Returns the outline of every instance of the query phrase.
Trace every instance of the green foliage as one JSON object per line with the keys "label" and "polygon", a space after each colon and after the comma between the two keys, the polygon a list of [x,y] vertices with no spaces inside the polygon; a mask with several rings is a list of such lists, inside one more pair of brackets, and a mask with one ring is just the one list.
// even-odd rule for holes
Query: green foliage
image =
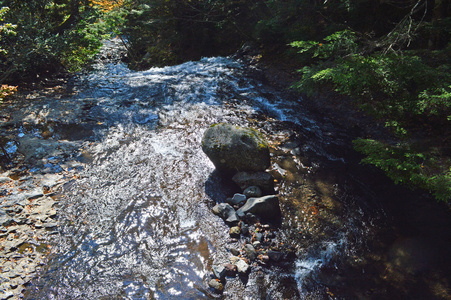
{"label": "green foliage", "polygon": [[[440,158],[442,154],[438,153],[426,155],[422,152],[414,152],[409,137],[416,134],[427,136],[444,128],[440,137],[431,137],[435,144],[440,144],[443,148],[449,143],[448,130],[451,119],[451,66],[445,58],[437,68],[437,62],[431,63],[434,57],[441,57],[448,49],[426,53],[405,50],[396,52],[375,51],[367,52],[363,41],[358,38],[356,33],[345,30],[326,37],[321,41],[300,41],[291,43],[301,55],[311,57],[310,64],[304,66],[299,72],[303,75],[295,87],[310,95],[315,95],[328,86],[340,94],[350,96],[359,107],[382,121],[395,135],[404,140],[402,146],[388,146],[379,141],[367,140],[356,140],[355,148],[368,156],[362,162],[373,164],[384,170],[395,182],[417,186],[432,191],[438,200],[448,200],[451,195],[449,160]],[[440,161],[444,167],[439,167],[436,161]]]}
{"label": "green foliage", "polygon": [[3,75],[0,81],[16,82],[27,80],[32,80],[38,75],[50,74],[63,69],[70,71],[77,71],[91,61],[101,45],[101,41],[111,29],[111,25],[100,21],[102,14],[101,10],[89,5],[90,1],[66,0],[53,1],[49,0],[41,1],[36,0],[30,1],[6,0],[1,3],[7,4],[10,10],[7,16],[9,21],[17,25],[14,36],[9,35],[0,40],[0,48],[7,50],[7,55],[0,59],[0,69]]}
{"label": "green foliage", "polygon": [[[2,35],[14,35],[16,34],[15,29],[17,26],[10,23],[4,23],[0,24],[0,41],[1,43]],[[3,7],[1,8],[0,9],[0,22],[3,22],[5,17],[9,9],[8,7]],[[7,54],[7,50],[4,49],[0,47],[0,54]]]}
{"label": "green foliage", "polygon": [[300,70],[302,77],[296,87],[311,95],[316,94],[323,83],[331,84],[335,91],[342,94],[351,96],[361,107],[378,118],[390,120],[386,123],[400,132],[406,131],[401,127],[412,121],[412,117],[421,115],[425,117],[444,115],[448,116],[451,112],[450,107],[449,82],[451,82],[451,75],[449,66],[445,65],[440,68],[428,65],[419,57],[405,50],[402,54],[394,53],[385,54],[380,52],[365,55],[357,53],[360,49],[355,35],[348,31],[341,31],[325,38],[323,43],[312,41],[292,42],[292,46],[300,49],[298,53],[311,55],[310,56],[317,59],[313,65],[306,66]]}
{"label": "green foliage", "polygon": [[432,152],[428,153],[420,152],[412,150],[409,144],[399,144],[395,146],[388,145],[381,142],[370,139],[358,139],[354,141],[354,148],[367,156],[361,161],[366,164],[371,164],[376,166],[383,170],[396,184],[404,184],[411,187],[420,187],[429,191],[439,200],[448,201],[451,199],[451,171],[449,158],[447,161],[439,160]]}

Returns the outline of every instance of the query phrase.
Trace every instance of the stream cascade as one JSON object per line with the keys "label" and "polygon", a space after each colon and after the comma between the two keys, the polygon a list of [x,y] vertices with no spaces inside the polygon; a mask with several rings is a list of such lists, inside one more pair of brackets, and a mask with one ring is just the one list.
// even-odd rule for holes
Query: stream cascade
{"label": "stream cascade", "polygon": [[[42,97],[20,108],[24,116],[33,114],[37,124],[45,124],[50,135],[35,134],[41,140],[63,139],[71,144],[66,157],[77,161],[77,175],[61,187],[57,208],[58,233],[51,236],[53,247],[45,265],[24,292],[25,299],[395,299],[406,294],[397,284],[417,284],[416,274],[429,274],[428,267],[438,262],[426,259],[417,264],[414,260],[402,261],[395,249],[405,249],[406,232],[416,239],[417,233],[393,227],[391,216],[379,199],[386,195],[359,176],[382,176],[376,171],[360,165],[351,143],[352,138],[347,131],[313,114],[303,106],[303,98],[269,84],[257,67],[237,57],[214,57],[161,68],[133,71],[115,57],[120,46],[117,40],[106,41],[92,70],[77,74],[68,84],[69,94],[59,98]],[[271,147],[271,165],[268,171],[274,176],[282,213],[282,222],[275,230],[275,242],[296,254],[287,260],[262,266],[253,264],[247,278],[228,278],[222,294],[208,288],[213,266],[229,262],[231,247],[240,248],[244,241],[229,238],[229,228],[222,219],[212,213],[212,208],[240,190],[220,175],[201,149],[202,138],[209,125],[225,123],[254,128],[265,136]],[[412,252],[420,251],[421,259],[435,257],[420,245]],[[439,275],[445,293],[448,282],[444,272]],[[52,170],[59,173],[56,162]],[[21,149],[18,145],[10,154]]]}

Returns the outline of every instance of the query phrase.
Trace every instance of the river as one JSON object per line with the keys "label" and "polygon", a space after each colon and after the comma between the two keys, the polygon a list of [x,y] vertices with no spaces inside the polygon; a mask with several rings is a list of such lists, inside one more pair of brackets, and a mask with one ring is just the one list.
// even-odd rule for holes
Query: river
{"label": "river", "polygon": [[[58,196],[58,234],[52,237],[53,248],[46,265],[27,288],[25,299],[381,299],[450,299],[450,276],[451,224],[449,208],[428,199],[427,195],[395,186],[377,170],[359,164],[359,156],[351,147],[353,135],[330,120],[312,113],[303,104],[303,99],[272,86],[257,75],[260,71],[237,58],[229,57],[205,58],[175,66],[131,72],[121,61],[108,58],[119,42],[113,40],[107,43],[92,70],[77,75],[68,84],[69,93],[57,98],[45,97],[22,107],[43,120],[36,135],[43,140],[63,140],[75,143],[70,153],[81,165],[76,178],[66,183]],[[218,175],[200,147],[203,134],[210,125],[219,122],[255,127],[270,141],[272,161],[270,172],[275,176],[283,214],[282,223],[276,231],[276,242],[294,253],[293,257],[280,263],[254,267],[247,278],[228,278],[223,294],[217,294],[208,288],[212,265],[228,262],[230,255],[227,249],[244,243],[230,240],[227,226],[210,209],[237,190],[228,180]]]}

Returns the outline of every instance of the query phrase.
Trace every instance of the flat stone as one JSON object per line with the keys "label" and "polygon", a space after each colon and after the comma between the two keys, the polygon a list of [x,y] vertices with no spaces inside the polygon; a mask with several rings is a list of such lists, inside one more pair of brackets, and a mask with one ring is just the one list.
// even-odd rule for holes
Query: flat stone
{"label": "flat stone", "polygon": [[244,217],[247,213],[251,213],[256,215],[264,219],[271,220],[276,220],[280,219],[281,215],[279,204],[279,198],[275,195],[266,196],[257,198],[252,198],[248,199],[246,203],[239,209],[237,211],[237,215],[240,217]]}
{"label": "flat stone", "polygon": [[40,189],[36,189],[32,191],[25,194],[26,198],[29,200],[33,200],[39,198],[43,196],[43,191]]}
{"label": "flat stone", "polygon": [[12,218],[4,211],[6,210],[0,209],[0,225],[5,226],[9,225],[12,221]]}
{"label": "flat stone", "polygon": [[58,224],[55,222],[47,222],[49,223],[44,223],[43,226],[45,228],[52,228],[57,227]]}

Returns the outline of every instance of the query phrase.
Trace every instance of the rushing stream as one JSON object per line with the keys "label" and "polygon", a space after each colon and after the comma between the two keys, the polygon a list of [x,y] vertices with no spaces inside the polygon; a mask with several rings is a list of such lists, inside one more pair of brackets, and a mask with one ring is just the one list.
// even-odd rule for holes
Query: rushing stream
{"label": "rushing stream", "polygon": [[[415,197],[409,192],[395,188],[391,191],[380,191],[381,183],[370,188],[364,176],[384,177],[377,172],[358,165],[356,155],[352,150],[346,130],[317,119],[302,108],[302,100],[275,89],[253,74],[259,73],[238,59],[217,57],[164,68],[154,68],[144,71],[130,71],[122,62],[101,60],[88,73],[78,75],[70,85],[73,95],[34,104],[36,112],[48,125],[51,137],[71,141],[80,149],[77,158],[83,167],[75,179],[65,185],[59,203],[59,234],[53,238],[55,244],[47,265],[29,287],[25,296],[29,299],[203,299],[214,298],[235,299],[404,299],[419,299],[431,295],[439,299],[449,297],[449,267],[431,273],[436,266],[449,263],[449,259],[428,261],[449,251],[449,234],[419,244],[416,231],[403,230],[392,223],[393,216],[381,202],[380,198]],[[230,255],[227,248],[243,244],[229,240],[227,225],[210,211],[212,207],[237,191],[227,180],[220,177],[200,147],[203,134],[210,124],[225,122],[256,128],[266,135],[272,146],[272,173],[278,181],[277,188],[281,201],[283,220],[277,231],[277,242],[297,254],[291,259],[281,263],[254,267],[248,278],[228,278],[223,295],[217,295],[207,287],[212,265],[228,262]],[[399,250],[415,257],[405,262],[399,256]],[[111,41],[102,51],[104,56],[115,47]],[[422,248],[438,241],[437,251]],[[384,179],[373,180],[390,186]],[[415,261],[417,251],[421,261]],[[414,292],[418,297],[408,298]],[[414,251],[407,247],[413,243]]]}

